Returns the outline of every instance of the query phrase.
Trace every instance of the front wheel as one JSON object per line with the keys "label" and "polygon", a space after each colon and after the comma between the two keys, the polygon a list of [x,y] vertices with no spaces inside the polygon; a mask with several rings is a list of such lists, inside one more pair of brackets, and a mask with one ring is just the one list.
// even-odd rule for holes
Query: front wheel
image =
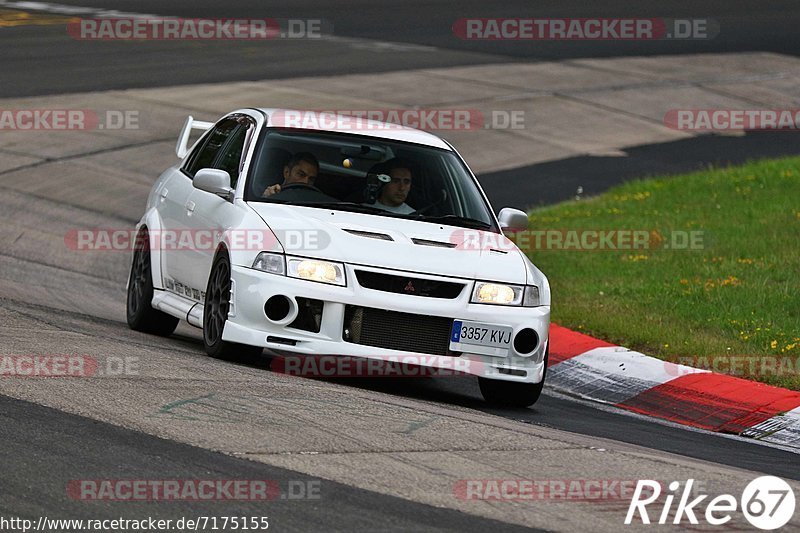
{"label": "front wheel", "polygon": [[260,347],[238,344],[222,340],[222,335],[230,307],[231,287],[231,269],[230,262],[226,253],[222,252],[218,254],[213,263],[206,290],[203,318],[203,334],[204,346],[207,354],[215,358],[244,361],[255,357],[263,352]]}
{"label": "front wheel", "polygon": [[524,383],[501,380],[490,379],[481,377],[478,378],[480,390],[486,402],[493,405],[507,407],[529,407],[537,402],[542,392],[545,380],[548,361],[548,354],[546,353],[544,360],[545,367],[542,379],[539,383]]}
{"label": "front wheel", "polygon": [[154,290],[152,279],[151,258],[148,233],[145,229],[137,235],[136,244],[128,282],[126,313],[128,326],[134,330],[164,336],[168,336],[172,334],[179,323],[179,319],[155,309],[151,306]]}

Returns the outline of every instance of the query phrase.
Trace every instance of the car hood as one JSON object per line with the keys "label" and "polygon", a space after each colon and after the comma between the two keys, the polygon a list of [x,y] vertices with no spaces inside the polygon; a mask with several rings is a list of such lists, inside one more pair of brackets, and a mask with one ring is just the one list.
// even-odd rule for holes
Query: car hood
{"label": "car hood", "polygon": [[463,278],[524,284],[530,276],[526,259],[514,245],[502,235],[438,223],[431,223],[385,216],[264,202],[248,202],[273,231],[288,254],[332,260],[361,265]]}

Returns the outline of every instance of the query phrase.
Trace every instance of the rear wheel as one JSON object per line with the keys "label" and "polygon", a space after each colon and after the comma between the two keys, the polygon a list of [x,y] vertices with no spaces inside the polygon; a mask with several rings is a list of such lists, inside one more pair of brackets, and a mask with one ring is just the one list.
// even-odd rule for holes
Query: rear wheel
{"label": "rear wheel", "polygon": [[486,402],[493,405],[507,407],[527,407],[535,404],[538,400],[542,392],[545,380],[548,360],[548,353],[546,353],[544,360],[545,367],[542,379],[539,383],[523,383],[479,377],[479,386],[482,394]]}
{"label": "rear wheel", "polygon": [[205,298],[203,320],[203,337],[205,349],[208,355],[221,359],[243,361],[254,358],[261,354],[263,348],[229,342],[221,339],[230,308],[231,286],[231,271],[230,262],[226,253],[220,252],[214,260],[208,282]]}
{"label": "rear wheel", "polygon": [[144,230],[137,235],[136,243],[129,278],[127,293],[127,321],[130,328],[134,330],[164,336],[168,336],[172,334],[179,323],[179,319],[155,309],[151,305],[154,292],[152,279],[151,260],[148,231]]}

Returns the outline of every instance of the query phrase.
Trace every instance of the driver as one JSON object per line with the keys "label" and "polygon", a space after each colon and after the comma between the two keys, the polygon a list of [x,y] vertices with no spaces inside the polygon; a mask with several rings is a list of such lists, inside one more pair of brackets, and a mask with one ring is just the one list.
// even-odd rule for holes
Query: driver
{"label": "driver", "polygon": [[[319,172],[319,163],[315,156],[309,152],[298,152],[288,161],[283,170],[283,186],[294,184],[308,185],[313,186],[315,180]],[[265,198],[281,192],[281,184],[275,184],[267,187],[263,192],[261,196]]]}
{"label": "driver", "polygon": [[401,214],[409,214],[415,211],[412,207],[405,203],[411,188],[413,177],[409,165],[396,157],[384,163],[381,167],[390,177],[391,181],[383,185],[381,189],[380,194],[373,206],[391,212]]}

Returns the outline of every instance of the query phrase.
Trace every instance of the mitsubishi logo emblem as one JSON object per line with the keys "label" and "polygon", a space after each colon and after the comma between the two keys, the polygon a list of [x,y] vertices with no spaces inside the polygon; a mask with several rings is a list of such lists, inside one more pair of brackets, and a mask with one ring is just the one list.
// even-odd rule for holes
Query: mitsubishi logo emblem
{"label": "mitsubishi logo emblem", "polygon": [[410,279],[404,289],[405,292],[416,292],[411,280]]}

